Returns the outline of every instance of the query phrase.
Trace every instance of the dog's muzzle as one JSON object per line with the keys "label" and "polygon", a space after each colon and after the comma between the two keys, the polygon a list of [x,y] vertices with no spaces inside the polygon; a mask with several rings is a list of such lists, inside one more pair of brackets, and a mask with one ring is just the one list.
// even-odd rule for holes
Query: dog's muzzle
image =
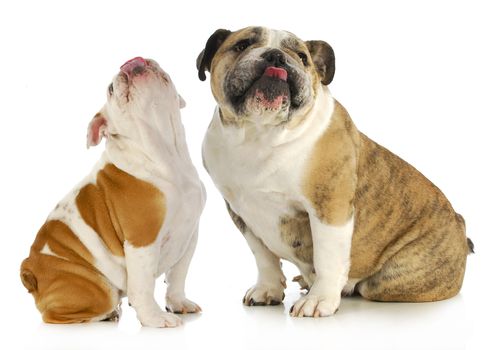
{"label": "dog's muzzle", "polygon": [[288,58],[284,52],[276,48],[272,48],[262,53],[249,69],[247,64],[240,64],[226,77],[225,86],[226,95],[237,114],[245,114],[256,108],[263,108],[267,110],[287,110],[290,115],[304,103],[308,94],[307,81],[301,71],[297,70],[292,64],[289,64]]}

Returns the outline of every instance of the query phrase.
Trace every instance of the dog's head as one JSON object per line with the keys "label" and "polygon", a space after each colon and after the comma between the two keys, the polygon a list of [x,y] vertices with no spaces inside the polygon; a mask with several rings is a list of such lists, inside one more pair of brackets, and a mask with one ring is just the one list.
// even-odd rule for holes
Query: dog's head
{"label": "dog's head", "polygon": [[126,137],[134,141],[141,141],[146,135],[147,128],[156,131],[162,127],[163,118],[168,118],[170,113],[174,113],[185,106],[185,102],[178,93],[168,74],[162,70],[154,60],[137,57],[128,61],[120,67],[120,71],[113,79],[107,90],[107,101],[104,107],[95,116],[90,123],[88,128],[87,143],[88,147],[97,145],[103,137],[108,135]]}
{"label": "dog's head", "polygon": [[204,49],[197,58],[197,66],[200,80],[206,80],[205,71],[211,72],[211,86],[213,94],[221,109],[223,121],[232,122],[250,119],[266,124],[280,124],[291,120],[294,115],[302,115],[312,107],[319,84],[327,85],[332,81],[335,70],[335,60],[333,50],[325,41],[303,41],[291,33],[259,27],[249,27],[235,32],[222,29],[215,31],[208,40]]}

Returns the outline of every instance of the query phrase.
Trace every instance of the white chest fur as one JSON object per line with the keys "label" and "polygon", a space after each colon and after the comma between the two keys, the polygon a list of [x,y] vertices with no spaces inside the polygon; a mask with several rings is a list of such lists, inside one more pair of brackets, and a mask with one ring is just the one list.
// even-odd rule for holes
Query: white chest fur
{"label": "white chest fur", "polygon": [[160,247],[160,255],[158,275],[164,272],[177,261],[186,249],[198,224],[199,218],[204,206],[206,198],[205,190],[194,166],[191,161],[185,140],[185,134],[179,120],[175,125],[173,139],[175,143],[159,148],[158,153],[148,158],[143,149],[138,150],[136,145],[131,144],[126,147],[121,148],[116,145],[107,145],[107,154],[109,158],[118,168],[154,185],[163,193],[166,199],[166,214],[165,221],[157,241]]}
{"label": "white chest fur", "polygon": [[217,109],[204,141],[203,154],[205,164],[214,182],[235,213],[239,215],[258,238],[276,255],[287,260],[298,263],[290,246],[282,239],[279,226],[282,217],[295,214],[295,210],[303,208],[305,200],[300,190],[302,174],[308,156],[315,143],[324,132],[330,121],[334,102],[327,90],[323,88],[319,91],[314,107],[305,120],[293,129],[288,129],[284,127],[248,125],[241,127],[223,124]]}

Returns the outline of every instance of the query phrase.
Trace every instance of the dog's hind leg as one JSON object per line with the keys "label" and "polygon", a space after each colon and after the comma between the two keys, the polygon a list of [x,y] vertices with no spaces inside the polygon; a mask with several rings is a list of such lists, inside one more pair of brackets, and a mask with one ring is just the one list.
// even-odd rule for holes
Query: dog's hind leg
{"label": "dog's hind leg", "polygon": [[416,302],[424,302],[441,300],[451,298],[459,292],[463,281],[467,255],[469,250],[464,232],[464,226],[458,224],[443,228],[436,231],[427,233],[407,245],[385,263],[378,272],[357,284],[356,289],[364,298],[377,301]]}

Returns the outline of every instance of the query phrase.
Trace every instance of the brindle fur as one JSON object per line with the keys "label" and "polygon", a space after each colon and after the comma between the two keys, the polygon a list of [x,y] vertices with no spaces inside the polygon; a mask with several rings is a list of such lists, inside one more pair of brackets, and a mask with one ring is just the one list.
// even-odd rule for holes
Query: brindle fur
{"label": "brindle fur", "polygon": [[280,228],[283,241],[294,249],[294,253],[297,258],[302,261],[309,264],[313,264],[313,244],[308,213],[304,211],[299,211],[293,216],[285,216],[280,219]]}
{"label": "brindle fur", "polygon": [[356,288],[365,298],[382,301],[431,301],[449,298],[457,294],[461,287],[464,275],[466,259],[469,249],[466,238],[464,221],[454,210],[442,192],[413,167],[389,151],[358,132],[344,108],[337,102],[332,123],[316,145],[309,164],[308,179],[305,183],[305,192],[323,221],[333,224],[344,223],[354,212],[355,218],[354,232],[352,240],[350,278],[363,279]]}

